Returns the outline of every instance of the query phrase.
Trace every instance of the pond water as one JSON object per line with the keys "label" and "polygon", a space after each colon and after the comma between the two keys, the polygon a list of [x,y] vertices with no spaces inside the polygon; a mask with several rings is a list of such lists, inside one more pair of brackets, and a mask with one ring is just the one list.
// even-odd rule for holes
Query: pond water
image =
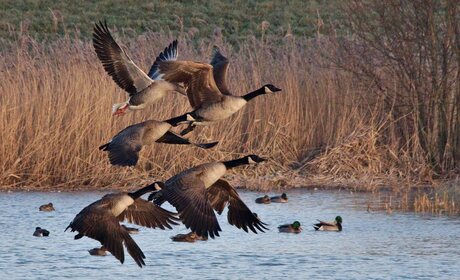
{"label": "pond water", "polygon": [[[85,237],[74,241],[74,233],[63,232],[67,225],[82,208],[101,197],[104,193],[94,192],[60,193],[0,193],[0,201],[3,210],[0,226],[0,269],[3,279],[41,279],[78,278],[119,279],[133,277],[137,279],[242,279],[279,278],[304,279],[314,278],[353,279],[460,279],[460,219],[394,212],[390,215],[384,212],[367,212],[365,206],[369,196],[365,194],[342,192],[331,192],[298,190],[288,191],[289,203],[263,205],[255,204],[254,199],[263,193],[240,191],[240,195],[249,207],[265,222],[269,224],[270,231],[258,234],[246,233],[229,225],[226,220],[226,213],[218,218],[223,230],[220,237],[206,242],[186,243],[173,243],[169,237],[178,233],[188,232],[182,225],[166,231],[141,228],[140,233],[132,236],[146,255],[146,267],[140,269],[127,253],[123,265],[110,254],[104,257],[90,256],[87,250],[100,246],[99,242]],[[331,220],[337,215],[342,215],[344,231],[340,232],[315,232],[312,226],[316,219]],[[277,226],[299,220],[305,230],[300,234],[278,233]],[[49,237],[38,238],[31,236],[37,226],[45,228],[51,232]],[[52,201],[57,211],[51,212],[38,212],[38,206]]]}

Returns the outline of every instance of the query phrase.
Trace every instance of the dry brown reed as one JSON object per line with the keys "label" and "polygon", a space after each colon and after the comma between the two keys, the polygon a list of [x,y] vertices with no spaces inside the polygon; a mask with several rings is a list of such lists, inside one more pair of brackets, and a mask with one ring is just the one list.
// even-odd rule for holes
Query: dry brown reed
{"label": "dry brown reed", "polygon": [[[266,83],[272,83],[283,89],[282,94],[257,98],[249,103],[243,110],[228,120],[212,126],[201,128],[191,137],[195,140],[219,140],[220,144],[214,149],[205,151],[190,147],[156,144],[145,148],[141,153],[141,160],[136,168],[121,168],[109,166],[105,153],[100,152],[97,148],[125,126],[151,118],[162,120],[190,110],[186,98],[179,96],[171,96],[141,112],[135,112],[123,117],[112,117],[110,113],[111,104],[125,100],[125,93],[119,89],[104,71],[97,59],[90,43],[67,38],[46,44],[40,44],[25,36],[14,43],[4,43],[1,54],[0,107],[0,182],[4,189],[46,189],[99,188],[135,185],[150,177],[165,178],[183,169],[206,161],[232,158],[243,154],[254,153],[270,157],[272,164],[255,170],[261,174],[272,174],[289,169],[289,164],[300,161],[309,149],[329,144],[333,140],[354,130],[357,122],[364,117],[365,111],[353,106],[352,81],[340,78],[338,73],[320,68],[311,61],[316,47],[305,42],[288,42],[270,45],[254,40],[241,43],[237,52],[223,44],[221,47],[231,60],[229,83],[235,94],[240,95],[259,87]],[[143,69],[148,69],[155,57],[173,38],[164,34],[145,34],[131,41],[116,31],[132,58]],[[208,61],[213,42],[195,44],[184,36],[180,41],[180,58]]]}
{"label": "dry brown reed", "polygon": [[[408,185],[418,181],[425,182],[431,180],[431,169],[422,161],[416,162],[394,143],[382,140],[388,135],[386,129],[391,123],[386,118],[383,102],[369,91],[369,98],[363,102],[363,94],[356,89],[353,76],[331,67],[324,67],[328,62],[319,57],[320,52],[333,47],[326,39],[314,40],[267,38],[262,41],[251,39],[240,43],[237,50],[228,46],[221,37],[215,39],[230,59],[229,84],[235,94],[240,95],[271,82],[284,90],[281,94],[256,98],[232,118],[218,124],[197,129],[190,138],[196,141],[219,140],[220,144],[212,150],[202,150],[192,147],[156,144],[144,148],[138,165],[134,168],[122,168],[110,166],[105,154],[96,148],[126,126],[148,119],[163,120],[190,110],[187,100],[181,96],[170,96],[140,112],[134,112],[122,117],[111,117],[111,104],[125,100],[126,96],[104,71],[90,43],[68,38],[45,44],[38,43],[25,35],[15,42],[3,42],[0,55],[0,140],[0,189],[47,189],[60,190],[132,187],[153,179],[164,179],[185,168],[208,161],[227,159],[250,153],[254,153],[271,158],[270,163],[256,169],[250,168],[239,170],[240,177],[229,175],[238,185],[254,189],[264,189],[321,185],[352,185],[368,189],[403,181]],[[115,32],[131,57],[141,68],[147,70],[156,56],[173,38],[165,33],[149,33],[130,39],[121,32]],[[197,43],[185,33],[180,39],[180,59],[208,61],[214,41]]]}

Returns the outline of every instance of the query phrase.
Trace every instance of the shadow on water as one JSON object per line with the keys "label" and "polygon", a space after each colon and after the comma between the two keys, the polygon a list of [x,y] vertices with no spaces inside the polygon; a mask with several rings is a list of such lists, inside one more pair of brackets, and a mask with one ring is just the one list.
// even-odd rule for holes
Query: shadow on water
{"label": "shadow on water", "polygon": [[[99,246],[98,242],[87,238],[73,240],[74,234],[64,231],[67,225],[82,208],[102,196],[100,192],[60,193],[0,193],[0,202],[4,210],[0,224],[0,269],[5,277],[27,279],[64,277],[69,278],[124,278],[129,277],[144,278],[207,279],[276,278],[287,277],[297,279],[320,278],[340,278],[344,279],[359,278],[407,278],[414,279],[441,278],[452,279],[458,277],[460,270],[458,263],[460,256],[460,219],[394,212],[390,215],[381,211],[367,211],[366,205],[372,198],[369,194],[345,192],[293,190],[288,192],[289,203],[261,205],[254,203],[255,198],[264,194],[239,190],[243,200],[271,228],[267,233],[249,234],[228,225],[225,212],[219,219],[222,229],[221,237],[206,242],[186,243],[174,243],[168,238],[174,234],[189,232],[182,226],[169,231],[142,229],[140,233],[132,236],[146,254],[146,267],[139,269],[128,255],[123,266],[113,256],[101,257],[90,256],[86,250]],[[331,220],[337,215],[341,215],[344,219],[342,232],[314,232],[312,225],[317,219]],[[299,220],[305,230],[300,234],[278,234],[277,225]],[[36,226],[48,229],[51,233],[49,237],[39,238],[31,236]],[[38,206],[52,201],[57,211],[51,212],[38,212]]]}

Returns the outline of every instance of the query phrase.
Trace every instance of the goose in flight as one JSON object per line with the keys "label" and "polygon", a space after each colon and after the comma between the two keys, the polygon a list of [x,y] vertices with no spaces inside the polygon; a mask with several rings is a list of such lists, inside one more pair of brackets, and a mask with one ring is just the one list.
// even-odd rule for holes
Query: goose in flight
{"label": "goose in flight", "polygon": [[220,214],[228,204],[228,222],[236,227],[248,232],[248,229],[255,233],[266,230],[265,223],[261,222],[257,216],[249,209],[241,199],[235,189],[227,182],[220,179],[229,169],[248,164],[254,164],[266,161],[255,155],[250,155],[238,159],[220,162],[213,162],[200,165],[184,171],[170,178],[162,184],[159,184],[161,190],[151,194],[148,199],[153,200],[155,204],[160,205],[164,202],[167,201],[175,207],[179,213],[179,217],[187,228],[189,228],[199,236],[207,238],[208,234],[212,238],[219,236],[220,226],[215,215],[214,209]]}
{"label": "goose in flight", "polygon": [[70,228],[72,232],[79,232],[73,239],[79,239],[85,236],[99,241],[103,247],[122,263],[124,262],[124,254],[123,243],[136,263],[141,267],[146,264],[144,263],[145,256],[142,251],[132,238],[127,229],[120,224],[121,221],[125,221],[150,228],[171,229],[171,225],[177,225],[176,221],[178,220],[175,213],[170,212],[139,197],[145,194],[159,189],[158,183],[154,183],[134,192],[124,192],[108,194],[95,202],[87,206],[76,215],[65,231]]}
{"label": "goose in flight", "polygon": [[[113,105],[112,110],[113,115],[121,115],[125,114],[127,110],[138,110],[143,109],[148,105],[155,102],[170,93],[177,92],[186,95],[185,90],[179,85],[162,80],[157,76],[149,76],[138,67],[121,47],[117,43],[112,36],[107,26],[106,22],[95,23],[93,35],[93,44],[95,51],[105,70],[112,78],[118,86],[128,93],[129,99],[125,102]],[[177,41],[174,41],[158,56],[157,61],[165,60],[174,61],[177,57]]]}
{"label": "goose in flight", "polygon": [[125,128],[116,135],[107,143],[99,147],[100,150],[109,152],[108,153],[109,160],[112,165],[127,166],[133,166],[137,164],[139,157],[139,153],[144,145],[148,145],[154,142],[172,144],[193,145],[200,148],[207,149],[214,147],[219,142],[203,143],[193,143],[186,139],[176,134],[169,129],[173,126],[166,122],[151,120],[132,125]]}
{"label": "goose in flight", "polygon": [[164,59],[160,61],[156,61],[152,67],[151,72],[156,74],[166,81],[174,83],[183,83],[186,88],[186,92],[193,111],[171,119],[167,121],[175,126],[182,124],[188,124],[187,128],[180,133],[184,135],[193,130],[196,125],[206,125],[210,123],[220,121],[230,117],[246,105],[248,101],[260,95],[278,92],[282,90],[271,84],[267,84],[256,90],[241,96],[235,96],[231,94],[227,87],[226,78],[229,62],[227,58],[221,54],[219,48],[214,47],[211,64],[189,61],[181,61]]}

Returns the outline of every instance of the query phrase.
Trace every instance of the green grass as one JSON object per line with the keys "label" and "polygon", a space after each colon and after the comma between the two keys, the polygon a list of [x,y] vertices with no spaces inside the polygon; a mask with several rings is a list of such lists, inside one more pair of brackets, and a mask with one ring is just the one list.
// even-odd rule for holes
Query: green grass
{"label": "green grass", "polygon": [[134,31],[137,35],[145,31],[170,31],[175,35],[193,30],[198,30],[198,38],[203,39],[211,37],[216,28],[221,28],[224,36],[230,43],[251,35],[260,37],[262,33],[261,26],[261,21],[267,21],[271,24],[266,33],[270,35],[285,35],[290,24],[294,35],[301,36],[313,36],[317,30],[318,11],[324,23],[321,31],[326,33],[330,26],[339,18],[337,5],[341,1],[335,0],[291,0],[275,1],[271,0],[203,1],[199,0],[191,1],[169,1],[121,0],[81,1],[25,0],[21,1],[9,0],[0,0],[0,38],[13,39],[20,34],[28,34],[37,40],[52,39],[65,35],[76,36],[80,38],[87,38],[91,36],[93,23],[102,19],[107,19],[109,26],[128,31]]}

